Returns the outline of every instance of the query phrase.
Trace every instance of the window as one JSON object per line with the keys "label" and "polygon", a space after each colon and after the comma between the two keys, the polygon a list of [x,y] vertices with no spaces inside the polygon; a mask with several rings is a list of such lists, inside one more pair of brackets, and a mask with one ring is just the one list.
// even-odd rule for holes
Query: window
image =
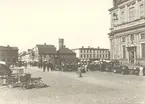
{"label": "window", "polygon": [[97,58],[100,58],[100,55],[98,53]]}
{"label": "window", "polygon": [[96,58],[95,54],[94,53],[93,58]]}
{"label": "window", "polygon": [[82,54],[80,56],[82,59]]}
{"label": "window", "polygon": [[126,48],[127,47],[123,46],[123,57],[125,60],[126,56]]}
{"label": "window", "polygon": [[92,50],[91,53],[94,53],[94,50]]}
{"label": "window", "polygon": [[123,8],[122,7],[121,12],[120,19],[121,23],[124,23],[125,19],[125,9]]}
{"label": "window", "polygon": [[144,4],[142,4],[144,3],[140,4],[140,17],[144,17],[145,14],[144,13],[145,9],[144,11]]}
{"label": "window", "polygon": [[82,50],[82,54],[84,51],[85,50]]}
{"label": "window", "polygon": [[134,34],[130,35],[130,40],[133,41],[134,41],[134,35],[132,35]]}
{"label": "window", "polygon": [[86,58],[86,54],[84,54],[84,58]]}
{"label": "window", "polygon": [[87,58],[89,58],[89,54],[87,54]]}
{"label": "window", "polygon": [[141,33],[141,39],[145,39],[145,33]]}
{"label": "window", "polygon": [[126,38],[124,37],[122,37],[122,42],[125,42]]}
{"label": "window", "polygon": [[142,45],[141,43],[142,53],[142,58],[145,58],[145,43],[143,43]]}
{"label": "window", "polygon": [[133,21],[135,18],[135,7],[131,7],[130,9],[129,7],[129,21]]}

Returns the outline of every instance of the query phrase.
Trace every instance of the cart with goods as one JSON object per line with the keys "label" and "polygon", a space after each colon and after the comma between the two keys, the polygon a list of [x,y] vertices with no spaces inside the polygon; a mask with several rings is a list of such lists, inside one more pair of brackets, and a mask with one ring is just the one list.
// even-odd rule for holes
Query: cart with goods
{"label": "cart with goods", "polygon": [[24,69],[22,68],[16,68],[11,70],[14,72],[9,76],[5,77],[2,78],[6,80],[6,85],[9,87],[16,88],[14,87],[19,87],[27,89],[36,88],[48,87],[47,86],[47,85],[43,83],[42,79],[43,78],[39,77],[34,78],[36,77],[31,77],[31,74],[27,73],[24,73]]}

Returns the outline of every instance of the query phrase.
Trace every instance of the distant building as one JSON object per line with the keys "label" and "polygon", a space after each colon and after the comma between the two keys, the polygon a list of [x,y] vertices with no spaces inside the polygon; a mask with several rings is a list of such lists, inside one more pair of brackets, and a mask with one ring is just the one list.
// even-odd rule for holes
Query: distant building
{"label": "distant building", "polygon": [[92,48],[90,47],[86,48],[82,47],[82,48],[73,49],[73,50],[76,54],[78,59],[79,58],[81,60],[87,61],[92,60],[99,60],[103,59],[107,60],[110,59],[110,53],[109,49],[105,49],[101,48],[97,47],[99,48]]}
{"label": "distant building", "polygon": [[32,54],[32,49],[28,49],[27,52],[25,51],[20,54],[20,60],[23,61],[30,62],[31,61],[32,63],[33,59]]}
{"label": "distant building", "polygon": [[58,58],[61,62],[68,63],[72,63],[76,61],[76,53],[71,50],[67,48],[63,47],[64,48],[60,48],[57,53],[58,57]]}
{"label": "distant building", "polygon": [[111,17],[111,29],[110,27],[111,32],[109,34],[110,41],[111,47],[111,59],[115,59],[119,60],[123,63],[127,63],[136,64],[134,63],[144,64],[145,66],[145,0],[113,0],[114,6],[110,9],[109,10]]}
{"label": "distant building", "polygon": [[41,44],[35,45],[37,46],[33,49],[34,53],[34,60],[32,61],[38,61],[36,62],[45,61],[52,61],[57,57],[57,53],[56,48],[54,45],[48,45],[45,43],[46,44]]}
{"label": "distant building", "polygon": [[7,46],[0,46],[0,61],[5,61],[7,63],[11,63],[9,64],[16,63],[18,60],[18,47],[10,47],[9,45]]}

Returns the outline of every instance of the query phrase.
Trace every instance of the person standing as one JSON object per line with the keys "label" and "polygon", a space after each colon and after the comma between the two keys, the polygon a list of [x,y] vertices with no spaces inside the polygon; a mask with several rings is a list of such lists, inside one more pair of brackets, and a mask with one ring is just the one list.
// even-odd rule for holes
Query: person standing
{"label": "person standing", "polygon": [[80,65],[78,65],[78,69],[77,72],[78,70],[78,74],[79,76],[77,77],[82,77],[82,66]]}
{"label": "person standing", "polygon": [[43,72],[45,72],[46,66],[46,62],[44,60],[43,65]]}
{"label": "person standing", "polygon": [[50,62],[47,62],[47,71],[49,71],[50,66]]}

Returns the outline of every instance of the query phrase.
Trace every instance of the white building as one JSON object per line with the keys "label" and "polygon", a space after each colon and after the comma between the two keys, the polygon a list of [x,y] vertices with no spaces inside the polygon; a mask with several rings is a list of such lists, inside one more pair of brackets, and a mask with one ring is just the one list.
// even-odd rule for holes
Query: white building
{"label": "white building", "polygon": [[97,47],[99,48],[92,48],[90,47],[86,48],[82,47],[82,48],[73,49],[73,50],[76,54],[77,58],[79,58],[79,59],[88,61],[89,60],[98,60],[103,59],[107,60],[110,59],[110,53],[109,49],[105,49],[101,48]]}
{"label": "white building", "polygon": [[131,63],[133,64],[138,63],[142,64],[145,63],[145,0],[113,0],[114,6],[113,8],[109,9],[111,17],[111,29],[110,27],[111,32],[109,34],[111,46],[111,59],[117,59],[123,62],[124,63]]}

